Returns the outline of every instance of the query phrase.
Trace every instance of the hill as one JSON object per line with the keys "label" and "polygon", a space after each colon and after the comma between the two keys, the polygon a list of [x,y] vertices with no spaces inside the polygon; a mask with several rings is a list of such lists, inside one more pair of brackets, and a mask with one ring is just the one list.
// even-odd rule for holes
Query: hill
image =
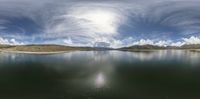
{"label": "hill", "polygon": [[0,49],[4,51],[19,51],[34,52],[51,52],[62,51],[66,51],[81,50],[93,50],[93,48],[87,47],[72,47],[68,46],[56,45],[19,45],[15,46],[9,45],[0,45]]}
{"label": "hill", "polygon": [[[92,47],[75,47],[59,45],[1,45],[0,43],[0,50],[3,51],[12,51],[29,52],[53,52],[70,51],[81,50],[81,51],[98,50],[113,50],[112,48]],[[179,47],[173,46],[168,46],[164,47],[153,45],[134,45],[129,47],[125,47],[117,49],[114,50],[131,51],[147,51],[156,50],[173,49],[187,49],[194,50],[198,49],[199,51],[200,47],[200,44],[191,44],[189,45],[184,45]]]}
{"label": "hill", "polygon": [[119,50],[133,51],[142,50],[155,50],[170,49],[200,49],[200,44],[186,44],[179,47],[177,46],[167,46],[165,47],[153,45],[132,45],[134,46],[120,48]]}
{"label": "hill", "polygon": [[0,49],[9,48],[14,46],[9,45],[1,44],[0,44]]}
{"label": "hill", "polygon": [[186,44],[180,47],[182,49],[200,49],[200,44]]}
{"label": "hill", "polygon": [[134,46],[120,48],[119,50],[130,51],[144,50],[149,50],[162,49],[166,49],[166,47],[162,47],[153,45],[132,45]]}

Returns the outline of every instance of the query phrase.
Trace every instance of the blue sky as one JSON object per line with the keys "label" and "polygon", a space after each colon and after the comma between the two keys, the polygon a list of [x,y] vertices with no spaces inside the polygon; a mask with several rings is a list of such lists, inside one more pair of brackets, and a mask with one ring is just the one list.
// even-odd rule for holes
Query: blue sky
{"label": "blue sky", "polygon": [[162,46],[172,45],[177,46],[185,44],[200,44],[200,9],[200,0],[0,0],[0,43],[5,44],[59,44],[71,46],[97,46],[118,47],[134,45],[151,44]]}

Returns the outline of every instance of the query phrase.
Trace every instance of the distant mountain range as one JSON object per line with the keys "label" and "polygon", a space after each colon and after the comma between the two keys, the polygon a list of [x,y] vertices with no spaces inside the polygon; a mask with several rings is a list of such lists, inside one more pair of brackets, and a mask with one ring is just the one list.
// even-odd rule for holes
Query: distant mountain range
{"label": "distant mountain range", "polygon": [[150,45],[146,44],[148,45],[135,45],[128,47],[119,48],[119,50],[141,50],[141,49],[146,50],[155,49],[153,50],[158,49],[200,49],[200,44],[187,44],[180,46],[165,46],[167,47],[162,46]]}
{"label": "distant mountain range", "polygon": [[182,46],[179,48],[186,49],[200,49],[200,44],[187,44]]}
{"label": "distant mountain range", "polygon": [[175,46],[169,46],[163,47],[165,46],[148,45],[134,45],[129,47],[125,47],[117,49],[108,48],[100,47],[75,47],[59,45],[1,45],[0,43],[0,50],[3,51],[19,51],[36,52],[48,52],[65,51],[69,51],[80,50],[84,51],[93,50],[115,50],[132,51],[149,50],[153,50],[170,49],[200,49],[200,44],[196,44],[184,45],[179,47]]}

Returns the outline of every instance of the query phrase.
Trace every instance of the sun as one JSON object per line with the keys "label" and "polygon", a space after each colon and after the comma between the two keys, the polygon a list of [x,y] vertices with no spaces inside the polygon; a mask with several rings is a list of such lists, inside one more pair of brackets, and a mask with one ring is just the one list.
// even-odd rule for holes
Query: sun
{"label": "sun", "polygon": [[116,31],[117,19],[116,14],[111,11],[101,10],[88,10],[90,11],[85,11],[80,13],[77,15],[76,16],[77,19],[80,19],[76,21],[81,21],[81,24],[89,25],[90,29],[98,33],[105,34],[112,34],[116,33]]}
{"label": "sun", "polygon": [[82,17],[88,20],[94,24],[101,26],[111,25],[114,21],[115,17],[114,16],[111,12],[103,11],[90,11],[92,12],[88,12],[82,15],[81,17]]}

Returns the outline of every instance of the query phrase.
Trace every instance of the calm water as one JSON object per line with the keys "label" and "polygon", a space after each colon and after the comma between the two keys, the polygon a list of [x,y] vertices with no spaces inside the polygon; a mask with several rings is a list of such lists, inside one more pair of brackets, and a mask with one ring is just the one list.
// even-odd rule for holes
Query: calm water
{"label": "calm water", "polygon": [[104,51],[83,51],[71,52],[62,54],[40,55],[17,54],[5,53],[0,53],[0,99],[200,99],[200,53],[194,52],[174,50],[166,50],[165,51],[137,52]]}

